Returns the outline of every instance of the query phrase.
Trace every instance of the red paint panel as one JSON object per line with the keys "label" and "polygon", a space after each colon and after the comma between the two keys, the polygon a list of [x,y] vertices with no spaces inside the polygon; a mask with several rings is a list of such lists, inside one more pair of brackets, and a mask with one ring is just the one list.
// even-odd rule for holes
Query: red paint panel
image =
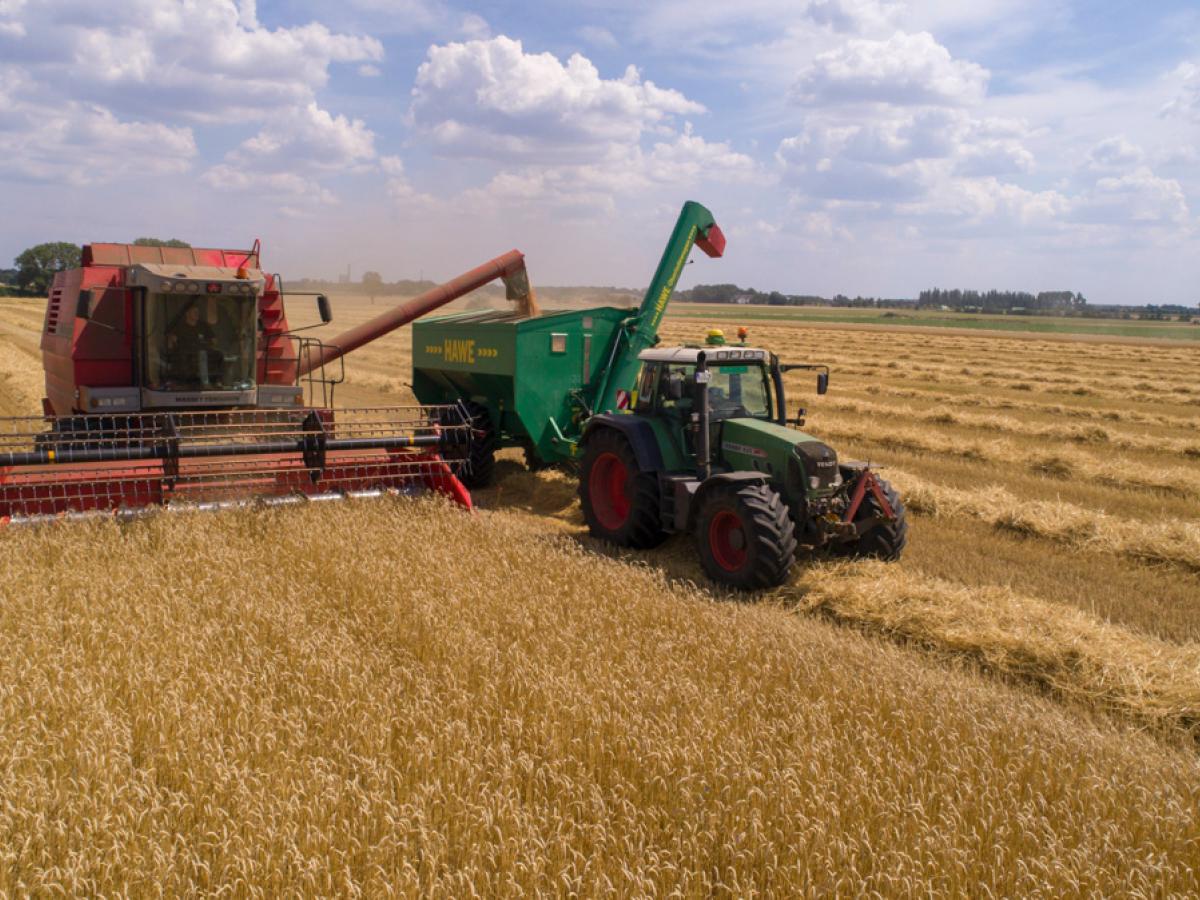
{"label": "red paint panel", "polygon": [[726,239],[718,225],[714,223],[709,229],[707,234],[697,239],[695,243],[699,247],[710,257],[718,258],[723,255],[726,245]]}

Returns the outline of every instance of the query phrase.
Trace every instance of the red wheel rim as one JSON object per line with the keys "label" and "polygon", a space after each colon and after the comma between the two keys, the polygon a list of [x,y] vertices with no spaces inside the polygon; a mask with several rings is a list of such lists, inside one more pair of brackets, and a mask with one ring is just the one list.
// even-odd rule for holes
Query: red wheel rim
{"label": "red wheel rim", "polygon": [[589,490],[593,511],[600,524],[610,531],[618,529],[623,525],[629,516],[630,504],[625,490],[629,472],[622,460],[614,453],[606,452],[599,455],[592,466],[589,478]]}
{"label": "red wheel rim", "polygon": [[746,548],[748,540],[740,517],[734,512],[727,510],[721,510],[712,518],[709,528],[709,543],[712,554],[717,563],[726,571],[735,572],[744,566],[747,555]]}

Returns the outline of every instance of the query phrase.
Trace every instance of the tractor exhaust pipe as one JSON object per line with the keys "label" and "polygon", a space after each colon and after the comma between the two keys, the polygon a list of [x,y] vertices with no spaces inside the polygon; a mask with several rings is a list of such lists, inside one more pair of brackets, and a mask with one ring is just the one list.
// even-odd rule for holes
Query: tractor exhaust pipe
{"label": "tractor exhaust pipe", "polygon": [[341,334],[327,342],[319,349],[299,362],[299,375],[303,376],[406,324],[479,288],[498,278],[505,281],[508,298],[518,300],[526,309],[534,303],[525,267],[523,253],[513,250],[398,305],[374,318]]}

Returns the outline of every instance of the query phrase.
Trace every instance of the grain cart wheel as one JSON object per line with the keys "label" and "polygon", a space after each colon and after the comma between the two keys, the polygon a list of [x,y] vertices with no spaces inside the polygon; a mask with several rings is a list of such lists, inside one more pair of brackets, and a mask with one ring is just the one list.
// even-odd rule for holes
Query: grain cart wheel
{"label": "grain cart wheel", "polygon": [[488,487],[492,483],[495,465],[495,455],[498,443],[498,438],[487,407],[472,401],[464,401],[463,405],[473,424],[474,433],[467,459],[467,465],[458,479],[469,489]]}
{"label": "grain cart wheel", "polygon": [[778,586],[785,581],[793,563],[797,544],[787,507],[771,487],[763,483],[746,484],[728,483],[718,485],[707,491],[697,520],[696,538],[699,555],[704,569],[713,580],[741,590],[754,590]]}
{"label": "grain cart wheel", "polygon": [[[907,543],[908,529],[905,506],[896,491],[886,480],[873,475],[895,516],[891,521],[881,520],[872,528],[855,541],[837,546],[835,552],[841,555],[856,557],[872,557],[887,561],[894,561],[899,559]],[[853,521],[859,523],[871,518],[883,516],[883,511],[872,491],[867,490]]]}
{"label": "grain cart wheel", "polygon": [[658,482],[654,473],[640,471],[636,458],[626,438],[612,428],[603,428],[589,438],[582,462],[579,485],[583,515],[592,535],[620,546],[643,549],[658,546],[666,537],[661,526]]}

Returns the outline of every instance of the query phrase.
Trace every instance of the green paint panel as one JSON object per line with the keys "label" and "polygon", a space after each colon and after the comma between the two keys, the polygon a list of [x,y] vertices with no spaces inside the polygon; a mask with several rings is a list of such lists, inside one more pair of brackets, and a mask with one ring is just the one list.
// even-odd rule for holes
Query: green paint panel
{"label": "green paint panel", "polygon": [[464,397],[486,406],[494,424],[498,422],[501,446],[517,446],[530,439],[544,461],[555,461],[571,457],[571,445],[558,440],[555,425],[567,437],[577,437],[584,410],[582,400],[592,393],[607,363],[622,322],[635,315],[637,310],[602,307],[584,310],[549,312],[532,319],[500,311],[471,312],[418,320],[413,327],[413,389],[420,403],[447,403]]}

